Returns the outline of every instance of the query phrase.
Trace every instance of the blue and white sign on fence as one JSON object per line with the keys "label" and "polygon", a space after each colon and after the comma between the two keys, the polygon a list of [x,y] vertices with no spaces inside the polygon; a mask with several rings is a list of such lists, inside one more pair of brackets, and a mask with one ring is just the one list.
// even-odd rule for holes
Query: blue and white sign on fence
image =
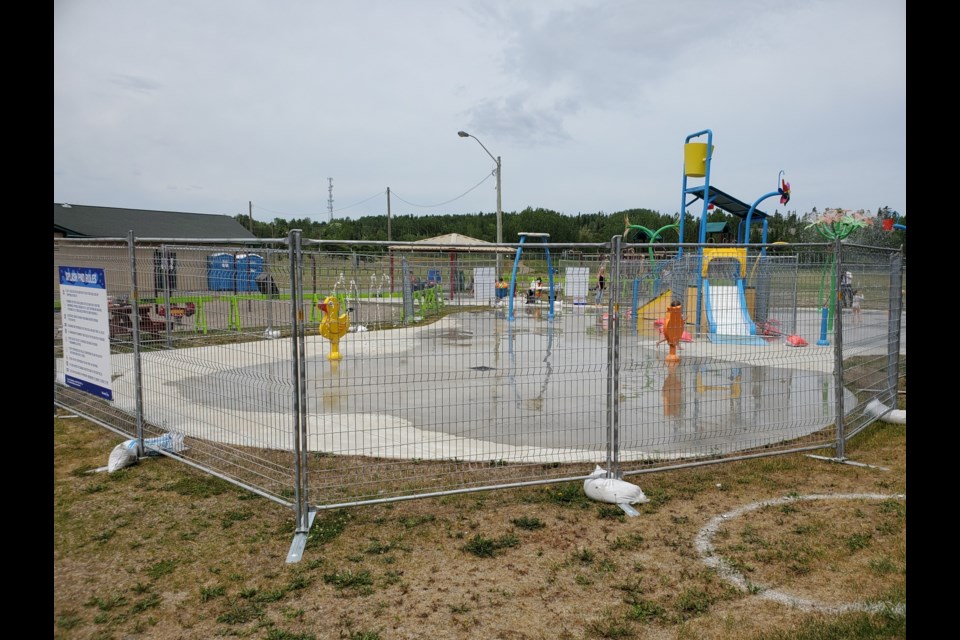
{"label": "blue and white sign on fence", "polygon": [[59,266],[62,333],[63,338],[65,385],[82,390],[102,398],[112,401],[110,346],[108,303],[104,273],[104,269],[83,267]]}

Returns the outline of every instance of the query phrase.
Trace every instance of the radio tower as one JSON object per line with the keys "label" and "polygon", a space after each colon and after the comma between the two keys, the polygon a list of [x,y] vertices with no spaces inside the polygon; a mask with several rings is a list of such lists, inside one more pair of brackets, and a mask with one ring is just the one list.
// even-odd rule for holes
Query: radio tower
{"label": "radio tower", "polygon": [[332,178],[328,178],[328,209],[330,221],[331,223],[333,219],[333,198],[332,194],[333,190]]}

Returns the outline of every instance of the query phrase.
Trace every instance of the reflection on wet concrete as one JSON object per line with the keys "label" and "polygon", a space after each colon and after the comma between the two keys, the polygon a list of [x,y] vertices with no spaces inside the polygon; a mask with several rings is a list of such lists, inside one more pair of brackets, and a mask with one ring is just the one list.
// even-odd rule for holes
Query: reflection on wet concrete
{"label": "reflection on wet concrete", "polygon": [[682,378],[677,366],[668,366],[668,372],[664,380],[662,389],[663,417],[683,417],[683,388]]}
{"label": "reflection on wet concrete", "polygon": [[[510,321],[497,311],[458,313],[417,332],[368,332],[349,336],[342,345],[343,360],[331,363],[321,352],[307,358],[307,413],[332,419],[349,431],[352,415],[376,416],[387,425],[392,419],[440,439],[451,435],[496,444],[557,449],[602,450],[607,439],[607,330],[596,314],[568,311],[549,321],[532,309]],[[623,450],[663,455],[706,455],[754,448],[807,435],[834,422],[832,351],[812,349],[802,354],[764,346],[739,346],[736,351],[714,349],[699,342],[683,345],[680,364],[665,365],[666,348],[629,329],[621,335],[618,410],[620,444]],[[235,411],[290,412],[290,367],[280,363],[239,366],[233,374],[240,380],[261,379],[261,393],[226,394],[221,377],[196,376],[174,383],[189,401]],[[390,340],[389,354],[376,346]]]}

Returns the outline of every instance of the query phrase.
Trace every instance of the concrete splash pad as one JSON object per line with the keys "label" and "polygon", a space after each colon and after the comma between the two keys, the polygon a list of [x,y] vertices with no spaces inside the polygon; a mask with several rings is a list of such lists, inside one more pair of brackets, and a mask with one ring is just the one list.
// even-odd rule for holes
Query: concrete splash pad
{"label": "concrete splash pad", "polygon": [[[306,339],[306,432],[309,451],[399,459],[513,460],[556,462],[604,460],[608,438],[607,379],[608,334],[601,315],[584,310],[567,310],[548,321],[545,308],[521,308],[512,322],[500,310],[457,312],[427,326],[347,334],[341,342],[342,362],[328,362],[329,343],[313,334]],[[682,345],[680,365],[665,366],[666,345],[656,345],[656,336],[625,329],[620,334],[619,400],[617,436],[621,460],[674,459],[732,453],[801,438],[834,422],[833,347],[788,347],[780,339],[758,347],[712,344],[706,338]],[[142,353],[146,421],[163,429],[231,445],[290,450],[294,444],[292,347],[288,340],[266,340],[250,343]],[[135,407],[132,355],[113,355],[115,406],[131,413]],[[847,391],[844,404],[853,407],[857,401]]]}

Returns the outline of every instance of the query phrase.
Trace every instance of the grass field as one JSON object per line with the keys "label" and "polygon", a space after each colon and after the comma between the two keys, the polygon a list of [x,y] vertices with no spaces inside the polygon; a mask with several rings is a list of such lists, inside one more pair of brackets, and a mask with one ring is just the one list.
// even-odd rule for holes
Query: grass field
{"label": "grass field", "polygon": [[[164,639],[251,638],[269,640],[382,640],[402,638],[581,639],[601,638],[803,640],[906,638],[906,426],[876,422],[847,445],[847,459],[870,466],[840,464],[797,454],[629,477],[651,500],[637,507],[640,517],[628,518],[617,506],[589,501],[580,482],[433,498],[318,513],[300,563],[285,563],[295,529],[292,511],[169,458],[150,458],[112,474],[100,472],[119,436],[59,409],[54,419],[54,637],[60,639]],[[815,604],[805,609],[767,597],[776,593]],[[711,558],[743,579],[741,587],[723,578]],[[709,539],[713,552],[705,555],[699,543],[711,522],[718,522]],[[844,605],[877,604],[876,610],[838,612]]]}

